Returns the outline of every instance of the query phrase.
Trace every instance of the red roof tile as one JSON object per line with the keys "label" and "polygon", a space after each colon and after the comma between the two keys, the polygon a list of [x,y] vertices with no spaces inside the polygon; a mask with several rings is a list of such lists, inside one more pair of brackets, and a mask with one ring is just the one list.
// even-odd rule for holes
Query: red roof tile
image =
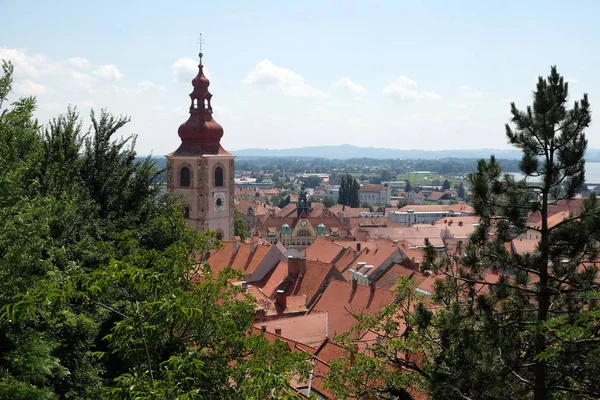
{"label": "red roof tile", "polygon": [[344,249],[343,247],[327,239],[322,237],[318,237],[313,243],[306,248],[305,252],[307,260],[319,261],[327,263],[333,262],[340,254]]}
{"label": "red roof tile", "polygon": [[306,260],[306,273],[301,277],[299,276],[289,282],[285,290],[287,295],[291,296],[306,295],[307,306],[310,306],[317,294],[326,283],[327,277],[334,272],[335,269],[332,264]]}
{"label": "red roof tile", "polygon": [[261,244],[239,243],[238,251],[234,254],[235,242],[222,242],[223,246],[210,255],[208,261],[213,271],[218,272],[229,266],[233,269],[247,274],[251,274],[261,262],[272,246],[269,244]]}
{"label": "red roof tile", "polygon": [[338,334],[348,331],[357,322],[352,314],[367,313],[373,315],[379,311],[385,306],[393,302],[395,298],[394,292],[377,288],[372,294],[370,287],[357,285],[356,290],[352,290],[352,283],[332,280],[314,306],[312,312],[329,312],[329,334],[333,339]]}
{"label": "red roof tile", "polygon": [[280,335],[306,345],[316,348],[322,344],[326,337],[326,322],[327,316],[323,313],[315,313],[292,317],[282,318],[253,324],[256,328],[260,328],[264,324],[267,332],[274,334],[277,327],[281,329]]}

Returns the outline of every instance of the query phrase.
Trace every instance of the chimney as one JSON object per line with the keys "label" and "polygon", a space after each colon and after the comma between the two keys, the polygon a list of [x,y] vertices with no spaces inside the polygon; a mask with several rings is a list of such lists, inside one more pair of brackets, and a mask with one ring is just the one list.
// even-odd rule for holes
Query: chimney
{"label": "chimney", "polygon": [[492,274],[497,275],[498,275],[498,270],[496,266],[493,266],[492,269]]}
{"label": "chimney", "polygon": [[374,295],[376,287],[376,286],[375,282],[374,282],[369,285],[370,290],[370,294],[371,296]]}
{"label": "chimney", "polygon": [[288,257],[288,275],[295,277],[297,276],[301,277],[305,275],[306,271],[306,257]]}
{"label": "chimney", "polygon": [[248,290],[248,285],[247,281],[242,281],[242,288],[244,292],[247,292]]}
{"label": "chimney", "polygon": [[414,262],[414,271],[416,272],[420,272],[420,263],[418,262]]}
{"label": "chimney", "polygon": [[275,330],[275,334],[280,335],[281,335],[282,330],[281,330],[280,326],[276,326]]}
{"label": "chimney", "polygon": [[459,221],[458,224],[461,228],[463,225],[463,221]]}
{"label": "chimney", "polygon": [[284,290],[277,290],[276,295],[276,300],[277,304],[279,304],[281,308],[285,310],[287,308],[286,299],[286,295]]}
{"label": "chimney", "polygon": [[256,241],[252,243],[251,248],[251,253],[254,253],[256,250],[258,246],[258,241]]}
{"label": "chimney", "polygon": [[357,252],[361,252],[361,243],[359,242],[358,241],[356,245],[357,251]]}
{"label": "chimney", "polygon": [[233,244],[233,253],[235,256],[238,252],[240,247],[240,242],[236,240],[235,240]]}
{"label": "chimney", "polygon": [[290,255],[287,260],[288,268],[288,276],[292,277],[296,277],[297,275],[297,271],[294,269],[296,265],[293,261],[294,257]]}
{"label": "chimney", "polygon": [[262,324],[261,327],[261,332],[264,332],[262,333],[266,332],[267,326],[266,324]]}
{"label": "chimney", "polygon": [[356,278],[352,278],[352,291],[356,291],[357,287],[357,280]]}
{"label": "chimney", "polygon": [[448,223],[449,226],[451,226],[453,222],[452,218]]}

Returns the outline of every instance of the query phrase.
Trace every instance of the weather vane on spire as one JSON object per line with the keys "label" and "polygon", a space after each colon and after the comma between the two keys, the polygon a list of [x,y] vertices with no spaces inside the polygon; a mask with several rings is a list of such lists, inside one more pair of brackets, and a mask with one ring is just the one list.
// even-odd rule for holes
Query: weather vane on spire
{"label": "weather vane on spire", "polygon": [[201,54],[202,52],[202,46],[203,44],[202,33],[200,33],[199,36],[197,43],[199,44],[199,50]]}

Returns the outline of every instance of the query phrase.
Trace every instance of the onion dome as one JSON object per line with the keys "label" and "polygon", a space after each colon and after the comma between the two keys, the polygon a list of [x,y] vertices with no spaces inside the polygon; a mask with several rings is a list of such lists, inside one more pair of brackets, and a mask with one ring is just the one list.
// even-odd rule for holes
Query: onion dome
{"label": "onion dome", "polygon": [[204,74],[202,60],[202,53],[199,54],[200,61],[198,67],[198,74],[192,81],[193,90],[189,95],[191,99],[190,116],[187,121],[180,125],[178,130],[178,134],[182,141],[181,147],[174,153],[183,155],[218,154],[221,148],[220,144],[220,140],[223,135],[223,127],[212,118],[212,112],[211,101],[212,95],[208,90],[210,83],[208,79]]}

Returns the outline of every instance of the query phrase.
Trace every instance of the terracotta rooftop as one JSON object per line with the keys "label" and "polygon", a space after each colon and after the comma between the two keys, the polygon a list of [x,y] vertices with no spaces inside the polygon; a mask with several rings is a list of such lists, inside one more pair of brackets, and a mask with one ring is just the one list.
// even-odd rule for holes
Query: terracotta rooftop
{"label": "terracotta rooftop", "polygon": [[328,263],[332,263],[340,254],[344,249],[343,247],[327,239],[322,237],[318,237],[311,245],[306,248],[305,252],[307,260],[318,261]]}
{"label": "terracotta rooftop", "polygon": [[[548,217],[547,224],[548,222],[548,228],[551,228],[566,219],[570,217],[570,212],[566,210],[565,211],[561,211],[554,214]],[[541,219],[540,221],[533,225],[536,229],[541,229]]]}
{"label": "terracotta rooftop", "polygon": [[350,247],[349,247],[344,250],[342,254],[339,258],[334,264],[334,266],[340,273],[346,270],[349,265],[353,264],[357,254],[356,254],[354,249]]}
{"label": "terracotta rooftop", "polygon": [[313,355],[316,351],[316,348],[298,342],[286,337],[269,332],[262,332],[260,325],[259,323],[258,326],[259,327],[253,326],[252,330],[252,334],[261,335],[271,343],[274,343],[277,339],[287,343],[288,347],[292,352],[303,351]]}
{"label": "terracotta rooftop", "polygon": [[[579,216],[583,207],[583,199],[572,199],[570,200],[559,200],[556,204],[548,206],[549,216],[561,212],[566,211],[575,216]],[[541,220],[541,216],[540,212],[535,212],[537,213],[533,213],[528,217],[527,222],[533,225],[538,224]]]}
{"label": "terracotta rooftop", "polygon": [[269,244],[263,244],[237,243],[238,249],[235,253],[236,242],[222,242],[223,247],[217,250],[211,254],[208,260],[213,272],[218,272],[229,266],[233,269],[241,272],[245,274],[251,274],[261,262],[272,246]]}
{"label": "terracotta rooftop", "polygon": [[346,348],[337,344],[333,342],[328,338],[322,342],[315,353],[318,358],[326,362],[329,362],[335,359],[345,357],[347,356],[347,352]]}
{"label": "terracotta rooftop", "polygon": [[278,326],[281,330],[280,336],[284,336],[295,341],[312,347],[317,348],[323,343],[326,338],[326,322],[327,316],[323,313],[314,313],[294,317],[282,318],[264,322],[255,323],[253,327],[261,329],[262,324],[266,326],[266,331],[275,335],[275,330]]}
{"label": "terracotta rooftop", "polygon": [[283,208],[275,214],[275,216],[280,217],[286,217],[293,213],[295,213],[297,209],[297,204],[291,202],[288,204]]}
{"label": "terracotta rooftop", "polygon": [[261,281],[257,282],[253,282],[252,285],[257,287],[261,289],[264,294],[268,297],[272,297],[274,295],[280,284],[284,281],[288,274],[288,265],[286,261],[280,261]]}
{"label": "terracotta rooftop", "polygon": [[512,246],[511,251],[514,254],[518,254],[522,255],[526,253],[533,253],[536,251],[539,244],[539,240],[535,239],[515,239],[511,242]]}
{"label": "terracotta rooftop", "polygon": [[458,225],[460,221],[465,225],[471,225],[480,223],[480,217],[476,215],[463,215],[459,216],[445,217],[440,219],[435,222],[436,225],[447,225],[449,221],[452,221],[452,225]]}
{"label": "terracotta rooftop", "polygon": [[377,280],[375,283],[378,288],[390,290],[394,290],[398,281],[402,277],[411,278],[415,278],[420,280],[422,276],[421,274],[415,274],[414,270],[408,268],[399,264],[394,264],[386,270]]}
{"label": "terracotta rooftop", "polygon": [[341,278],[331,263],[324,263],[306,260],[306,271],[303,276],[299,276],[289,282],[285,290],[287,295],[291,296],[306,295],[307,306],[310,306],[316,295],[325,284],[328,276],[335,274],[340,280]]}
{"label": "terracotta rooftop", "polygon": [[354,268],[356,268],[356,263],[365,262],[365,266],[373,266],[369,270],[363,271],[368,275],[373,271],[378,269],[389,257],[397,251],[397,247],[380,242],[376,244],[375,248],[370,248],[365,251],[361,252],[357,257],[354,264]]}
{"label": "terracotta rooftop", "polygon": [[446,191],[442,192],[430,192],[432,193],[428,196],[426,198],[427,201],[438,201],[442,199],[443,198],[451,198],[450,194]]}
{"label": "terracotta rooftop", "polygon": [[441,236],[442,227],[438,225],[416,225],[416,226],[400,228],[359,228],[363,231],[366,232],[369,238],[375,240],[375,239],[404,240],[410,243],[414,246],[424,246],[424,238],[428,238],[432,244],[437,247],[444,245]]}
{"label": "terracotta rooftop", "polygon": [[395,299],[395,295],[392,291],[376,288],[371,294],[371,288],[367,286],[357,285],[356,290],[352,290],[352,283],[332,280],[314,306],[311,312],[329,312],[329,337],[334,338],[338,334],[348,331],[357,322],[353,314],[367,313],[373,315],[379,311],[385,306],[392,303]]}
{"label": "terracotta rooftop", "polygon": [[408,205],[403,207],[398,210],[406,212],[406,211],[411,210],[415,212],[435,212],[452,211],[458,213],[472,214],[474,211],[472,207],[465,203],[459,203],[457,204],[445,204],[437,205],[439,204],[423,205]]}

